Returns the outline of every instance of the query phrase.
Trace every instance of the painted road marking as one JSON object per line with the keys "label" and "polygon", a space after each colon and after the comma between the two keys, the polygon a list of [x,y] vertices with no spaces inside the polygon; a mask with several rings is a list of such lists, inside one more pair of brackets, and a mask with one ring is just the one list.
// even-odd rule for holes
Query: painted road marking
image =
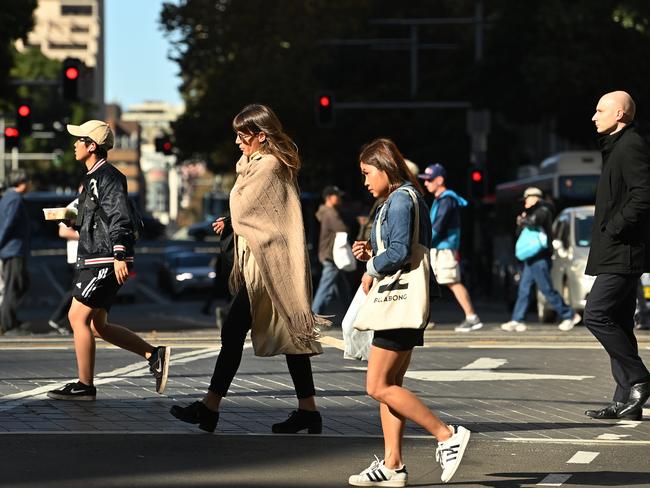
{"label": "painted road marking", "polygon": [[[556,439],[548,438],[535,438],[513,437],[505,437],[500,440],[516,443],[531,443],[554,444],[564,444],[587,445],[597,445],[601,444],[608,445],[639,445],[650,446],[650,440],[631,440],[621,439],[617,440],[611,439],[590,439],[568,438],[560,438]],[[626,438],[630,436],[622,436]]]}
{"label": "painted road marking", "polygon": [[571,476],[570,474],[549,474],[539,483],[535,486],[551,486],[558,487],[563,485]]}
{"label": "painted road marking", "polygon": [[634,428],[641,424],[642,423],[641,421],[621,420],[616,423],[617,426],[624,428]]}
{"label": "painted road marking", "polygon": [[581,451],[577,451],[566,463],[573,464],[588,464],[592,462],[599,454],[599,452]]}
{"label": "painted road marking", "polygon": [[493,370],[508,363],[507,359],[484,358],[480,358],[458,370],[419,370],[407,371],[405,376],[413,379],[436,382],[435,381],[445,382],[468,381],[523,380],[571,380],[578,381],[586,379],[593,378],[593,376],[583,376],[548,374],[502,372]]}
{"label": "painted road marking", "polygon": [[626,437],[631,437],[628,435],[622,435],[616,434],[606,433],[600,435],[596,437],[596,439],[605,440],[618,440],[622,439]]}
{"label": "painted road marking", "polygon": [[[126,380],[128,378],[143,376],[149,374],[149,365],[143,367],[142,361],[118,368],[111,371],[97,374],[97,379],[94,383],[97,385],[113,383]],[[22,405],[21,400],[36,397],[43,396],[49,391],[56,388],[64,386],[68,382],[55,382],[25,391],[7,395],[0,397],[0,412],[6,411]],[[170,365],[181,364],[217,356],[220,349],[210,348],[194,350],[173,355],[170,361]],[[245,345],[245,349],[253,346],[251,345]]]}

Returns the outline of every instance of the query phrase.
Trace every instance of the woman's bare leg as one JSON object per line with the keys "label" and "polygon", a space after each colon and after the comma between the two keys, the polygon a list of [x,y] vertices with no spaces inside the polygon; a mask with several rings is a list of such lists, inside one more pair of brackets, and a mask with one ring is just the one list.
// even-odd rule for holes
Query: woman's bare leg
{"label": "woman's bare leg", "polygon": [[85,305],[73,298],[69,311],[68,316],[74,335],[75,354],[77,361],[79,382],[89,385],[93,384],[95,356],[95,339],[91,330],[90,326],[95,310]]}

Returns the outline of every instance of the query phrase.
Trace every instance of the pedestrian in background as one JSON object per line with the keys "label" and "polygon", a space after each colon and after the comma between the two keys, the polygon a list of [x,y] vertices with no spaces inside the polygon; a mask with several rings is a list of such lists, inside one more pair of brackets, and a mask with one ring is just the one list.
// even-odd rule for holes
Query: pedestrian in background
{"label": "pedestrian in background", "polygon": [[612,402],[603,408],[585,411],[587,416],[598,419],[620,418],[641,420],[643,406],[650,396],[650,374],[639,355],[634,329],[634,316],[638,283],[641,274],[650,271],[650,153],[647,145],[633,124],[636,108],[633,100],[627,92],[615,91],[601,96],[592,119],[597,129],[603,161],[602,170],[597,190],[594,221],[590,250],[585,273],[596,277],[587,299],[584,316],[585,325],[599,341],[610,356],[611,368],[616,385]]}
{"label": "pedestrian in background", "polygon": [[[436,459],[441,463],[443,483],[449,481],[458,468],[470,437],[470,432],[462,426],[450,426],[442,421],[414,394],[403,386],[403,379],[410,364],[413,347],[423,345],[424,329],[397,328],[386,330],[375,330],[368,364],[366,386],[368,394],[380,403],[380,416],[384,438],[384,459],[377,459],[367,468],[357,475],[350,476],[349,483],[354,486],[406,486],[408,482],[408,473],[402,457],[402,440],[406,419],[416,422],[438,440]],[[400,152],[393,142],[387,139],[377,139],[362,148],[359,158],[360,169],[365,178],[365,185],[375,198],[385,198],[384,208],[375,218],[370,242],[358,241],[353,244],[353,254],[361,261],[367,262],[366,271],[362,279],[364,290],[368,294],[374,280],[395,272],[408,264],[411,251],[414,225],[419,226],[419,243],[429,248],[431,243],[431,225],[418,181],[409,171]],[[381,238],[385,251],[378,255],[379,245],[374,237],[379,218],[382,226]],[[415,192],[418,206],[419,222],[415,221],[416,209],[410,191]]]}
{"label": "pedestrian in background", "polygon": [[[254,352],[258,356],[285,355],[298,400],[298,409],[293,411],[287,420],[272,426],[273,433],[294,433],[304,430],[315,435],[322,432],[322,418],[316,407],[310,355],[323,353],[320,344],[316,342],[318,325],[326,325],[326,321],[315,316],[311,309],[312,285],[297,178],[301,163],[296,145],[284,131],[279,119],[268,106],[253,104],[245,107],[233,120],[233,127],[242,156],[236,164],[237,179],[230,195],[230,221],[233,231],[235,261],[230,278],[231,291],[234,297],[221,329],[221,347],[208,390],[203,399],[184,407],[173,405],[171,414],[182,421],[199,425],[205,431],[214,432],[219,418],[219,408],[240,365],[245,339],[250,329]],[[217,219],[213,225],[215,232],[221,235],[226,224],[223,219]]]}
{"label": "pedestrian in background", "polygon": [[74,144],[75,159],[86,166],[87,172],[83,179],[75,228],[79,231],[77,259],[77,273],[74,280],[73,297],[68,316],[73,332],[78,371],[78,381],[69,383],[62,387],[48,392],[47,397],[58,400],[91,401],[96,400],[96,389],[94,385],[95,337],[99,337],[118,347],[135,353],[145,358],[156,381],[156,392],[163,394],[167,382],[170,352],[170,348],[165,346],[155,347],[124,327],[106,322],[108,314],[119,289],[127,278],[134,259],[135,224],[128,199],[126,177],[107,161],[108,152],[113,146],[114,136],[107,123],[97,120],[91,120],[79,126],[67,125],[68,132],[77,138]]}
{"label": "pedestrian in background", "polygon": [[23,196],[30,188],[30,179],[25,170],[16,170],[9,175],[9,187],[0,200],[0,259],[2,263],[2,279],[4,288],[0,308],[0,333],[19,334],[23,332],[20,328],[20,323],[17,317],[17,307],[29,288],[28,258],[30,251],[30,223]]}
{"label": "pedestrian in background", "polygon": [[461,224],[460,209],[467,206],[468,202],[446,186],[447,172],[442,164],[434,164],[427,167],[423,174],[418,175],[424,182],[425,189],[435,197],[431,207],[430,216],[432,229],[431,262],[438,283],[447,286],[451,291],[465,314],[465,320],[454,329],[458,332],[469,332],[478,330],[483,327],[483,323],[475,311],[467,288],[462,284],[459,259],[459,255],[461,232]]}
{"label": "pedestrian in background", "polygon": [[524,332],[527,328],[525,320],[533,285],[544,295],[547,301],[562,320],[557,327],[562,331],[571,330],[581,319],[580,315],[576,313],[569,305],[565,303],[562,297],[553,287],[550,275],[552,249],[549,244],[553,238],[552,230],[553,212],[551,205],[542,199],[543,193],[539,188],[529,187],[524,192],[523,196],[524,210],[517,218],[518,230],[520,234],[527,228],[537,232],[543,233],[546,244],[540,247],[535,254],[524,260],[524,265],[520,277],[516,302],[513,309],[511,320],[501,325],[501,329],[507,332]]}
{"label": "pedestrian in background", "polygon": [[[334,261],[333,248],[337,232],[342,232],[347,234],[349,230],[340,215],[339,208],[341,204],[342,194],[341,190],[335,186],[326,186],[322,192],[323,202],[316,213],[316,217],[320,224],[318,258],[322,265],[322,271],[317,290],[314,296],[312,307],[313,313],[321,315],[335,315],[340,316],[351,300],[349,284],[344,270],[338,268]],[[340,323],[340,318],[336,321]]]}

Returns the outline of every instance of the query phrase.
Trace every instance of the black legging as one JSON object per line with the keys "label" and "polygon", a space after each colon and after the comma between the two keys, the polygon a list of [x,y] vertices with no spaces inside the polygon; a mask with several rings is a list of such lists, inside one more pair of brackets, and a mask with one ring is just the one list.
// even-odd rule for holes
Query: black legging
{"label": "black legging", "polygon": [[[240,364],[246,336],[252,325],[252,319],[250,311],[250,304],[246,288],[243,285],[232,301],[230,309],[222,326],[221,333],[221,348],[210,383],[209,390],[222,397],[226,396],[227,392]],[[310,360],[310,354],[285,354],[290,375],[293,381],[296,394],[299,399],[308,398],[315,395],[315,391]]]}

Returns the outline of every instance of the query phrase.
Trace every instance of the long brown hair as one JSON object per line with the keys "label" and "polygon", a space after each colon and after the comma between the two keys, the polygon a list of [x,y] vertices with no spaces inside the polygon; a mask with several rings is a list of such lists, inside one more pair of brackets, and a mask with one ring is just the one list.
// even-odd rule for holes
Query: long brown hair
{"label": "long brown hair", "polygon": [[241,132],[245,134],[256,134],[262,132],[267,136],[261,145],[260,152],[273,155],[284,164],[289,172],[292,179],[296,178],[301,165],[297,146],[293,141],[285,132],[279,119],[270,107],[259,104],[251,104],[246,106],[234,117],[232,125],[235,132]]}
{"label": "long brown hair", "polygon": [[415,176],[409,169],[402,154],[392,140],[385,138],[378,138],[367,144],[362,147],[359,156],[359,161],[383,171],[387,174],[389,182],[389,194],[402,185],[404,181],[409,181],[421,193],[423,193],[423,189]]}

